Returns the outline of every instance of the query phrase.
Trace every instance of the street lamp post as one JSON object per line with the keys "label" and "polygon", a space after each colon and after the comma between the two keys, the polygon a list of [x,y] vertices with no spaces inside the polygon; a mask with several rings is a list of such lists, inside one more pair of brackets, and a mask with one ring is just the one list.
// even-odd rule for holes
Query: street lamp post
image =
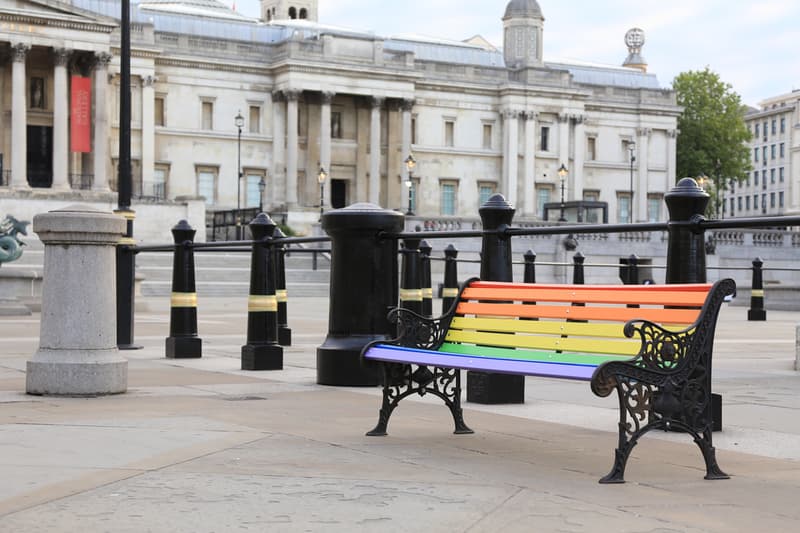
{"label": "street lamp post", "polygon": [[558,220],[560,222],[566,222],[565,213],[565,179],[568,173],[568,170],[563,163],[558,170],[558,174],[560,178],[560,216]]}
{"label": "street lamp post", "polygon": [[264,177],[262,176],[259,181],[258,185],[259,193],[259,213],[263,212],[263,200],[264,194],[266,187],[266,183]]}
{"label": "street lamp post", "polygon": [[[720,218],[724,219],[725,208],[724,203],[724,191],[725,185],[721,178],[721,163],[719,158],[717,157],[715,167],[715,218]],[[722,203],[722,208],[720,211],[720,203]]]}
{"label": "street lamp post", "polygon": [[634,152],[636,147],[636,143],[632,141],[628,143],[630,170],[629,199],[630,203],[629,208],[629,223],[633,223],[633,217],[634,195],[633,183],[634,163],[636,161],[636,157]]}
{"label": "street lamp post", "polygon": [[318,174],[318,180],[320,187],[320,222],[323,214],[324,196],[324,184],[326,180],[328,175],[324,168],[320,167]]}
{"label": "street lamp post", "polygon": [[241,240],[242,237],[241,232],[241,180],[242,175],[241,166],[241,141],[242,129],[244,125],[244,118],[239,110],[235,118],[235,125],[238,131],[237,144],[237,208],[235,220],[236,220],[236,236],[237,240]]}
{"label": "street lamp post", "polygon": [[412,195],[413,179],[412,172],[416,165],[416,161],[412,153],[404,161],[408,171],[407,179],[405,183],[408,189],[408,207],[406,215],[413,216],[414,214],[412,210]]}

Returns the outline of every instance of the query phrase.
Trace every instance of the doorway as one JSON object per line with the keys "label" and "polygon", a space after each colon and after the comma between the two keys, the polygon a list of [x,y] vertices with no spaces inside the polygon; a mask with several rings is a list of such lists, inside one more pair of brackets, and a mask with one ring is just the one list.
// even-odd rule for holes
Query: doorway
{"label": "doorway", "polygon": [[331,204],[334,209],[344,208],[346,206],[347,198],[347,180],[335,179],[331,179]]}
{"label": "doorway", "polygon": [[48,188],[52,186],[53,177],[52,173],[53,155],[53,128],[50,126],[32,126],[30,124],[27,128],[27,177],[28,183],[31,187]]}

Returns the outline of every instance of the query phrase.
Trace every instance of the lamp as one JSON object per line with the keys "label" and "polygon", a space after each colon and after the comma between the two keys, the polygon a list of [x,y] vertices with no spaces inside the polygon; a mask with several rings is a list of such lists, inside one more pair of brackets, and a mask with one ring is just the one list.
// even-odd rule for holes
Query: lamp
{"label": "lamp", "polygon": [[323,214],[324,194],[324,184],[326,180],[328,175],[324,168],[320,167],[317,178],[320,186],[320,222]]}
{"label": "lamp", "polygon": [[412,210],[412,189],[413,185],[412,172],[416,165],[416,161],[412,153],[404,161],[408,171],[407,179],[405,183],[408,188],[408,209],[406,215],[413,216],[414,214]]}
{"label": "lamp", "polygon": [[236,127],[238,131],[237,146],[237,200],[236,223],[236,236],[237,240],[241,240],[241,198],[241,179],[242,175],[241,166],[241,139],[242,129],[244,125],[244,118],[239,110],[234,119]]}
{"label": "lamp", "polygon": [[568,170],[562,162],[560,167],[557,172],[560,178],[560,216],[558,220],[560,222],[566,222],[565,213],[565,179],[568,173]]}
{"label": "lamp", "polygon": [[629,211],[629,223],[633,223],[633,205],[634,195],[633,182],[634,162],[636,161],[636,157],[634,152],[636,147],[636,143],[632,141],[628,143],[629,156],[630,168],[630,181],[629,196],[630,200]]}

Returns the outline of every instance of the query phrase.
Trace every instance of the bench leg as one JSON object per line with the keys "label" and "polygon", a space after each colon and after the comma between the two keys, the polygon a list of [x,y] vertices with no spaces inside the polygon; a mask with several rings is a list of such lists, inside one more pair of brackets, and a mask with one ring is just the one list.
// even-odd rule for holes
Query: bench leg
{"label": "bench leg", "polygon": [[382,363],[381,366],[383,377],[383,387],[382,404],[379,414],[379,421],[373,429],[366,433],[367,436],[383,436],[387,435],[387,429],[389,418],[401,399],[408,394],[401,394],[401,389],[405,388],[407,389],[410,383],[410,374],[411,366],[402,364]]}
{"label": "bench leg", "polygon": [[700,448],[705,462],[707,472],[705,478],[707,480],[729,479],[729,475],[722,471],[717,462],[716,459],[715,449],[711,443],[711,429],[704,431],[702,435],[695,435],[695,441]]}

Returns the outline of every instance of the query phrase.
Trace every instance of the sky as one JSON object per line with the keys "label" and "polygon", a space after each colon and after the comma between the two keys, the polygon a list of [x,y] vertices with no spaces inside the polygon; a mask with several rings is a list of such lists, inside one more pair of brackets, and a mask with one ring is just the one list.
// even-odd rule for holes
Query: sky
{"label": "sky", "polygon": [[[742,97],[742,103],[756,107],[762,100],[800,89],[800,56],[797,52],[800,36],[800,0],[538,0],[545,18],[544,35],[544,60],[572,59],[620,66],[628,54],[623,38],[628,29],[638,27],[644,30],[646,41],[642,53],[662,87],[669,87],[677,74],[691,70],[702,70],[707,66]],[[502,46],[502,17],[508,0],[319,0],[319,19],[321,23],[368,31],[384,37],[404,33],[411,33],[462,41],[478,33],[498,47]],[[235,0],[237,12],[257,18],[259,12],[259,0]],[[220,0],[231,6],[233,0]]]}

